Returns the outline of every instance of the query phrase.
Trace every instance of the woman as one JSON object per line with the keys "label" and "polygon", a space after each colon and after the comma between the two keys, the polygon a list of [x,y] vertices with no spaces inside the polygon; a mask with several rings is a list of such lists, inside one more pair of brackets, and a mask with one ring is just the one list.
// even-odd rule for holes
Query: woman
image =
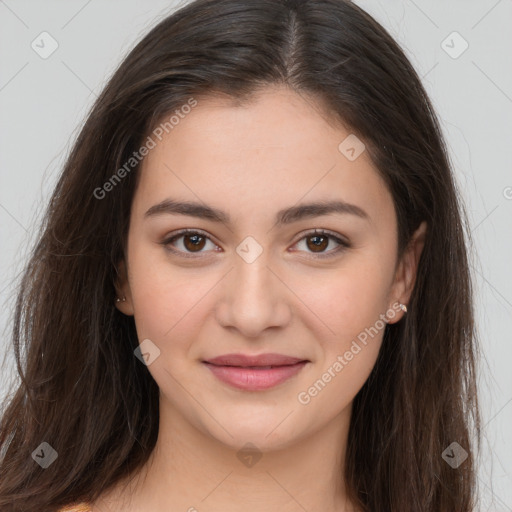
{"label": "woman", "polygon": [[391,36],[358,6],[342,0],[195,0],[161,22],[128,55],[97,100],[77,140],[50,201],[45,224],[22,281],[15,312],[14,347],[22,380],[2,414],[0,508],[5,511],[78,510],[106,511],[213,510],[280,510],[465,512],[475,510],[475,474],[480,432],[475,369],[477,351],[463,207],[459,200],[436,116],[415,71]]}

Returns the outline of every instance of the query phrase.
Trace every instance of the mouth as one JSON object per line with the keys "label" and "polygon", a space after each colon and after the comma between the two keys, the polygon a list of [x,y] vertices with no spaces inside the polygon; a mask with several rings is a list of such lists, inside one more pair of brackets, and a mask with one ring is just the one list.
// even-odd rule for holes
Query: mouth
{"label": "mouth", "polygon": [[258,356],[249,356],[241,354],[229,354],[204,361],[202,361],[209,369],[215,377],[233,387],[249,391],[258,391],[268,389],[286,381],[300,372],[305,365],[311,361],[277,354],[265,354]]}

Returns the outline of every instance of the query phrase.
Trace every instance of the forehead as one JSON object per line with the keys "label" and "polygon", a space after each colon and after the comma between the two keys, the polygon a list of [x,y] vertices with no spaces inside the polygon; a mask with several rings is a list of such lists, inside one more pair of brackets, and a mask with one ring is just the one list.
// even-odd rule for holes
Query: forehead
{"label": "forehead", "polygon": [[165,133],[143,161],[136,199],[143,206],[149,207],[169,196],[197,200],[238,212],[254,213],[254,209],[277,210],[304,200],[331,200],[340,199],[358,204],[373,216],[391,215],[392,199],[366,150],[354,159],[349,159],[344,151],[344,140],[357,141],[349,129],[328,119],[320,103],[282,87],[269,87],[259,92],[245,102],[237,102],[227,97],[215,96],[198,99],[197,104],[189,113],[180,116],[179,122]]}

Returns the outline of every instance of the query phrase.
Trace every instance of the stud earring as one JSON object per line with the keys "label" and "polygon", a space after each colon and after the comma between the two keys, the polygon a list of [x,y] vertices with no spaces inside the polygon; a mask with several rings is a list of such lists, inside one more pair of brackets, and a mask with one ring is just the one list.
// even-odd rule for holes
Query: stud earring
{"label": "stud earring", "polygon": [[399,307],[401,308],[404,313],[407,313],[407,308],[405,304],[399,303]]}
{"label": "stud earring", "polygon": [[126,297],[125,299],[124,295],[122,299],[116,298],[116,301],[117,303],[123,301],[121,302],[125,302],[126,301]]}

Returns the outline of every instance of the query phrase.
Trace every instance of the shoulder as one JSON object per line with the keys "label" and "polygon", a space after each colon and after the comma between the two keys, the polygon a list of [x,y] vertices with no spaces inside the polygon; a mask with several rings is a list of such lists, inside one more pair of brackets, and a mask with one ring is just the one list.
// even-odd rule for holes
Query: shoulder
{"label": "shoulder", "polygon": [[82,503],[78,504],[72,505],[60,509],[59,512],[90,512],[91,510],[90,506],[86,503]]}

